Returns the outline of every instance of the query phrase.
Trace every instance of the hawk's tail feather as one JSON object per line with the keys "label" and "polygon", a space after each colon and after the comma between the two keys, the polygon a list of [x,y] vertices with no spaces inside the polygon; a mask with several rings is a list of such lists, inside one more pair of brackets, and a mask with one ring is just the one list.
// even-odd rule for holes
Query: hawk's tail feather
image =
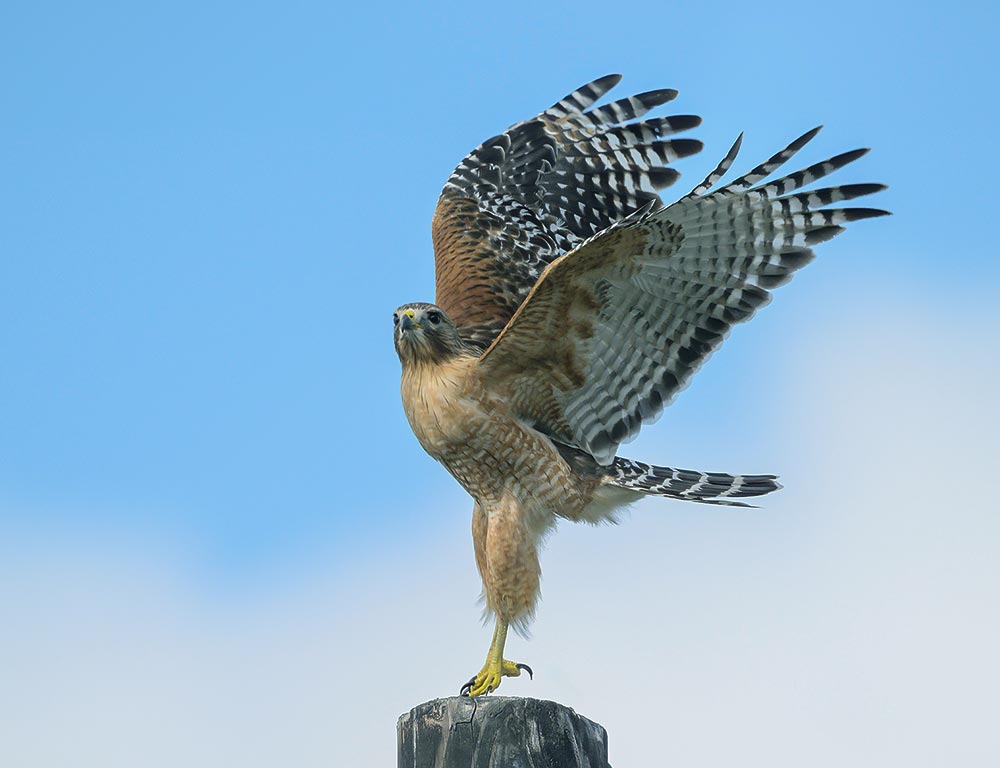
{"label": "hawk's tail feather", "polygon": [[732,475],[721,473],[703,472],[657,466],[633,460],[616,457],[608,470],[609,481],[616,486],[648,494],[709,504],[749,507],[753,505],[731,499],[761,496],[781,488],[774,475]]}

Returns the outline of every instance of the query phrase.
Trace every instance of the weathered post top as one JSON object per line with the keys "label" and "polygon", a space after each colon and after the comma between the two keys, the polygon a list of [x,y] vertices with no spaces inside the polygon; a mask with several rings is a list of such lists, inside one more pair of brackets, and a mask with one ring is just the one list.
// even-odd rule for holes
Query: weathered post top
{"label": "weathered post top", "polygon": [[522,698],[489,696],[480,698],[456,697],[433,700],[420,705],[400,717],[398,724],[398,768],[475,768],[493,766],[516,768],[531,766],[550,768],[608,768],[607,735],[603,727],[579,715],[572,709],[550,701]]}

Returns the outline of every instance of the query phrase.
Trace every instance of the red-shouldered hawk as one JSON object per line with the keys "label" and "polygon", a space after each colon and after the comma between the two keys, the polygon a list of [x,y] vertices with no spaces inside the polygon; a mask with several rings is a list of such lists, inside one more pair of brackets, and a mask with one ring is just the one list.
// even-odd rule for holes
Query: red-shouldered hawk
{"label": "red-shouldered hawk", "polygon": [[713,189],[737,156],[739,139],[715,170],[691,192],[666,207],[657,193],[679,176],[667,163],[700,151],[700,141],[672,136],[701,124],[690,114],[639,120],[650,109],[674,99],[676,90],[656,90],[591,108],[621,77],[614,74],[587,84],[536,116],[485,142],[464,159],[445,184],[433,220],[438,305],[412,302],[394,311],[395,346],[402,364],[402,397],[408,421],[425,451],[442,463],[475,500],[472,523],[475,554],[488,610],[495,614],[495,633],[482,670],[461,689],[474,696],[495,691],[504,676],[518,676],[528,666],[503,659],[508,626],[526,626],[535,610],[539,584],[538,545],[559,518],[597,523],[646,494],[711,504],[745,505],[739,500],[779,489],[774,475],[732,475],[660,467],[616,456],[618,446],[661,412],[737,323],[746,321],[771,298],[769,292],[814,258],[811,247],[840,233],[848,222],[887,214],[880,209],[826,206],[881,191],[883,184],[855,184],[796,191],[864,155],[867,149],[848,152],[760,185],[818,133],[815,128],[739,179]]}

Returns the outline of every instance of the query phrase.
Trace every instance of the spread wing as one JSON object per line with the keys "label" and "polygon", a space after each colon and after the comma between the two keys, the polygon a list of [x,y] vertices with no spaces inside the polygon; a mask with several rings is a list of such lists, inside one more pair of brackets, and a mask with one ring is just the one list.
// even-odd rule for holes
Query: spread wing
{"label": "spread wing", "polygon": [[740,140],[714,172],[692,193],[666,208],[638,211],[553,262],[478,364],[492,393],[510,403],[517,414],[557,440],[584,449],[604,465],[612,462],[619,444],[633,436],[669,402],[720,343],[733,325],[747,320],[770,299],[770,290],[784,283],[814,257],[811,247],[842,232],[846,222],[885,215],[887,211],[865,208],[830,208],[826,206],[882,190],[883,184],[854,184],[802,192],[795,191],[864,155],[867,150],[849,152],[756,187],[816,134],[816,128],[738,180],[710,192],[735,159]]}
{"label": "spread wing", "polygon": [[674,99],[678,92],[664,89],[638,94],[603,106],[587,109],[622,79],[619,75],[609,75],[583,86],[532,119],[519,123],[485,142],[466,157],[447,180],[437,205],[432,226],[436,266],[436,303],[448,313],[468,341],[485,348],[503,328],[549,263],[636,209],[651,203],[662,207],[657,191],[674,182],[679,174],[665,164],[701,150],[701,141],[665,137],[700,124],[698,116],[684,115],[637,120],[650,109]]}

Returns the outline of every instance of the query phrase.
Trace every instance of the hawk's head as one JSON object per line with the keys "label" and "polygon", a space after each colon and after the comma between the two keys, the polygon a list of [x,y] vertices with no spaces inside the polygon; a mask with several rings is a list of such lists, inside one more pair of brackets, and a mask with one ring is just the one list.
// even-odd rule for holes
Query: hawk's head
{"label": "hawk's head", "polygon": [[442,309],[430,303],[417,302],[401,305],[393,314],[395,348],[403,364],[415,362],[440,362],[469,351],[461,338],[458,329]]}

